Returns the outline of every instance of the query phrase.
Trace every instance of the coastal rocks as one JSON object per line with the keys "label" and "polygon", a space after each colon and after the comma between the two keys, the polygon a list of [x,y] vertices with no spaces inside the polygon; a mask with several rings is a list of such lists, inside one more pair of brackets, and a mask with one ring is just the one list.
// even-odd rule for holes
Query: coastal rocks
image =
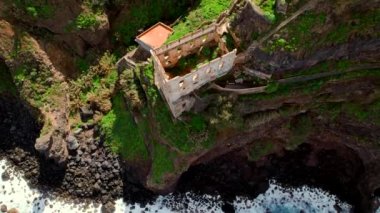
{"label": "coastal rocks", "polygon": [[115,212],[115,207],[114,203],[110,202],[108,202],[104,205],[102,205],[101,209],[101,213],[111,213]]}
{"label": "coastal rocks", "polygon": [[117,156],[106,150],[106,148],[101,144],[99,139],[95,138],[93,129],[89,130],[84,130],[74,136],[71,135],[67,138],[68,144],[78,143],[76,151],[69,155],[67,163],[66,173],[62,183],[62,189],[66,191],[71,195],[75,197],[92,198],[104,204],[123,195],[123,182],[120,173],[120,169],[119,160]]}
{"label": "coastal rocks", "polygon": [[9,209],[7,213],[19,213],[19,211],[15,208],[11,208],[10,211]]}
{"label": "coastal rocks", "polygon": [[[20,169],[24,171],[25,177],[31,186],[46,187],[54,193],[60,194],[65,197],[90,199],[104,203],[114,200],[123,196],[123,188],[128,184],[123,181],[120,170],[119,160],[118,156],[108,151],[99,138],[94,135],[94,129],[79,131],[75,136],[70,134],[62,143],[67,147],[69,143],[72,148],[76,148],[67,158],[65,167],[59,166],[52,160],[48,160],[40,155],[34,148],[34,143],[39,134],[41,126],[21,101],[12,96],[0,96],[0,155],[7,158]],[[56,139],[55,132],[51,132],[41,143],[48,145],[45,149],[48,149],[52,139]],[[8,179],[7,173],[2,173],[3,178]],[[12,134],[10,130],[15,128],[18,130]]]}
{"label": "coastal rocks", "polygon": [[1,175],[2,180],[4,181],[8,181],[10,178],[10,176],[8,172],[6,171],[4,171]]}
{"label": "coastal rocks", "polygon": [[63,165],[65,164],[67,159],[68,153],[66,142],[64,139],[65,131],[60,129],[55,129],[53,130],[47,134],[42,136],[36,140],[35,149],[45,156],[46,157],[50,159],[52,159],[59,165]]}
{"label": "coastal rocks", "polygon": [[80,108],[80,112],[81,120],[85,122],[86,122],[90,119],[92,119],[94,114],[93,110],[90,109],[86,107],[82,107]]}
{"label": "coastal rocks", "polygon": [[67,145],[69,150],[74,150],[78,149],[79,145],[78,140],[74,137],[76,136],[70,135],[69,135],[66,140],[67,141]]}
{"label": "coastal rocks", "polygon": [[[14,74],[22,67],[27,67],[38,75],[40,78],[27,78],[19,81],[14,78],[13,80],[21,97],[29,107],[36,117],[44,118],[45,122],[44,130],[36,142],[36,149],[43,155],[48,158],[52,159],[60,165],[64,165],[67,157],[67,151],[65,139],[68,131],[68,121],[67,117],[69,101],[67,95],[68,86],[64,79],[64,75],[56,68],[47,54],[41,47],[36,38],[24,31],[19,31],[17,34],[13,25],[4,20],[0,20],[0,28],[4,28],[0,34],[0,58],[4,59],[9,71]],[[58,91],[45,98],[51,101],[45,101],[43,110],[36,102],[36,94],[45,93],[53,87]],[[18,45],[22,48],[29,47],[28,51],[24,51],[16,57],[11,57],[16,40],[18,40]],[[18,128],[16,123],[9,127],[12,135]],[[39,85],[37,90],[34,85]]]}
{"label": "coastal rocks", "polygon": [[51,145],[51,140],[52,132],[49,132],[49,133],[42,136],[37,139],[36,138],[36,142],[35,146],[36,150],[37,150],[42,153],[46,153]]}
{"label": "coastal rocks", "polygon": [[7,207],[4,203],[2,206],[1,204],[0,211],[4,213],[5,212],[7,212]]}

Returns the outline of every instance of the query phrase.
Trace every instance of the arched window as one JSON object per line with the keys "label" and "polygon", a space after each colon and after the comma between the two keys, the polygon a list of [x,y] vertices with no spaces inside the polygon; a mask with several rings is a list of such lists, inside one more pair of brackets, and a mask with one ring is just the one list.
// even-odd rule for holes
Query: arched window
{"label": "arched window", "polygon": [[222,69],[224,66],[224,61],[222,61],[219,65],[219,69]]}
{"label": "arched window", "polygon": [[180,89],[185,89],[184,85],[184,81],[182,81],[184,80],[180,81],[179,86]]}
{"label": "arched window", "polygon": [[199,80],[198,74],[195,74],[192,79],[193,79],[193,83],[195,84],[198,83],[198,78]]}

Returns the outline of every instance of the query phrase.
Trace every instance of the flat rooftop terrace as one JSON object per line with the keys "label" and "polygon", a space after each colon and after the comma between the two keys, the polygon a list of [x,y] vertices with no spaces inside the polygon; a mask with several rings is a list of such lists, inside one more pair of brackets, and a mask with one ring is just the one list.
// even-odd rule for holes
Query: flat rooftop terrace
{"label": "flat rooftop terrace", "polygon": [[158,23],[148,29],[136,37],[136,41],[138,42],[142,42],[150,47],[150,48],[155,49],[162,46],[166,41],[173,31],[173,29],[166,25],[160,22],[158,22]]}

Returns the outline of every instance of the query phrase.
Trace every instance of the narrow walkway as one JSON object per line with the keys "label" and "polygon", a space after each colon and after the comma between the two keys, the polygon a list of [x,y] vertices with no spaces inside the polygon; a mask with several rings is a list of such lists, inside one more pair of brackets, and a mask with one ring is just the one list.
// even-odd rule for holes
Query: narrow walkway
{"label": "narrow walkway", "polygon": [[[310,75],[293,77],[278,80],[277,83],[282,84],[300,83],[318,79],[347,73],[351,72],[364,70],[369,69],[378,69],[380,68],[380,64],[366,64],[368,65],[364,65],[353,67],[344,71],[336,71],[319,73]],[[240,89],[236,89],[224,88],[214,83],[208,88],[210,89],[214,89],[221,92],[227,92],[239,95],[243,95],[254,94],[264,93],[267,86],[256,87],[252,88]]]}
{"label": "narrow walkway", "polygon": [[289,77],[291,78],[282,79],[277,81],[278,83],[283,84],[299,83],[322,78],[329,77],[333,76],[347,73],[351,72],[364,70],[369,69],[375,69],[380,68],[380,64],[376,64],[372,65],[373,64],[369,64],[367,65],[362,65],[350,68],[344,71],[338,71],[326,72],[318,73],[310,75],[303,76]]}
{"label": "narrow walkway", "polygon": [[242,89],[235,89],[225,88],[218,85],[214,83],[208,88],[210,89],[214,89],[221,92],[228,92],[239,95],[255,94],[264,93],[267,86],[258,87]]}

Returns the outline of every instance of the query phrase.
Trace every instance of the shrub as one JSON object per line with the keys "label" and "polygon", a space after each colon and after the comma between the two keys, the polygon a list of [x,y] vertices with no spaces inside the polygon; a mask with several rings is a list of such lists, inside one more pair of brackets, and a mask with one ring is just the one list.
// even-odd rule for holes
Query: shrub
{"label": "shrub", "polygon": [[265,87],[265,92],[269,94],[272,93],[276,92],[278,90],[279,86],[280,85],[276,82],[270,82],[266,88]]}
{"label": "shrub", "polygon": [[48,1],[42,0],[27,1],[25,0],[15,0],[11,2],[14,3],[16,7],[20,9],[26,13],[28,15],[33,17],[34,18],[50,18],[54,13],[55,8]]}
{"label": "shrub", "polygon": [[275,8],[276,1],[274,0],[268,0],[264,1],[260,0],[254,0],[255,3],[263,10],[264,14],[265,17],[272,22],[276,21]]}
{"label": "shrub", "polygon": [[86,12],[83,12],[76,18],[75,23],[75,27],[78,29],[88,29],[95,28],[100,24],[100,20],[99,22],[97,15],[92,12],[84,11]]}

